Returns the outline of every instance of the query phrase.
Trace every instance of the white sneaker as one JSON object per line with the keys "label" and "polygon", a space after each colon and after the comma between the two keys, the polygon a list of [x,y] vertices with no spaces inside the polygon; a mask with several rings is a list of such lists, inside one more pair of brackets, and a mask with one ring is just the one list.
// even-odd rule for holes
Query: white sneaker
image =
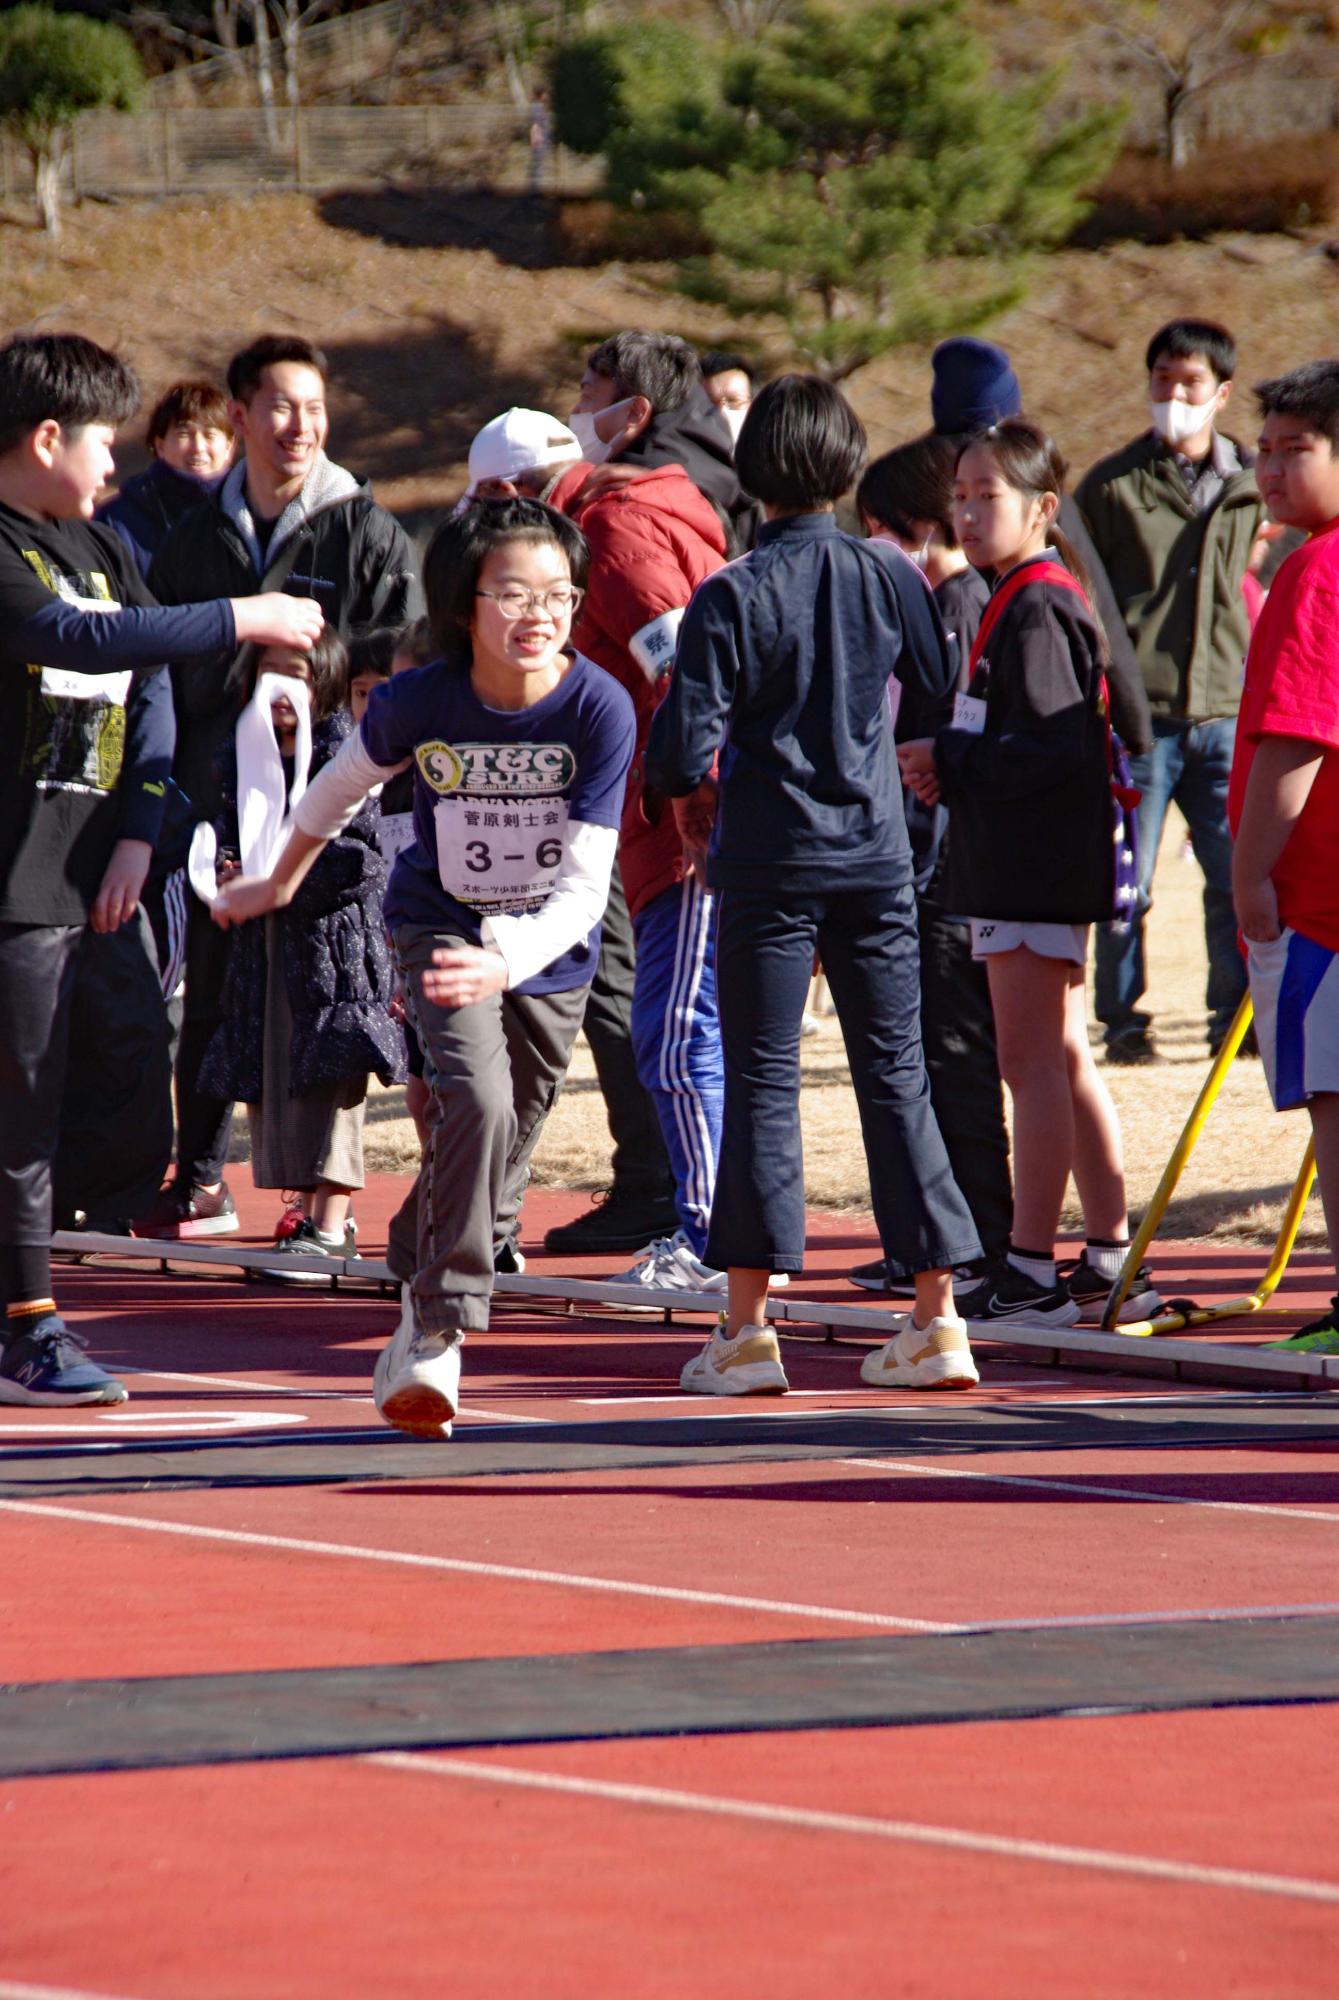
{"label": "white sneaker", "polygon": [[680,1230],[672,1236],[656,1239],[628,1270],[615,1275],[609,1282],[625,1285],[634,1285],[650,1291],[670,1291],[723,1294],[727,1291],[727,1273],[710,1268],[692,1252],[686,1233]]}
{"label": "white sneaker", "polygon": [[770,1326],[748,1325],[733,1338],[727,1338],[719,1325],[702,1351],[681,1372],[681,1387],[685,1392],[718,1395],[785,1394],[789,1387],[781,1360],[777,1338]]}
{"label": "white sneaker", "polygon": [[402,1286],[402,1313],[397,1328],[378,1359],[374,1373],[374,1398],[378,1411],[387,1423],[417,1438],[448,1440],[458,1407],[461,1364],[460,1342],[447,1335],[428,1333],[416,1326],[408,1285]]}
{"label": "white sneaker", "polygon": [[907,1387],[925,1390],[966,1391],[974,1387],[980,1380],[969,1343],[966,1325],[961,1319],[935,1317],[925,1329],[916,1328],[911,1313],[899,1320],[898,1331],[879,1349],[866,1355],[861,1365],[861,1380],[873,1385]]}

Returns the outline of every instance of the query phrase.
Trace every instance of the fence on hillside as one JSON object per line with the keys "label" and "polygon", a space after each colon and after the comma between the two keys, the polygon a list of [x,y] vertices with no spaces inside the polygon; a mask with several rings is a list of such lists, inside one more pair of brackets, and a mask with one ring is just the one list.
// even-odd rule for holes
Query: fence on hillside
{"label": "fence on hillside", "polygon": [[[175,108],[137,115],[93,114],[78,121],[62,172],[67,194],[134,197],[289,188],[316,189],[407,180],[520,193],[529,186],[531,163],[525,115],[500,105],[312,108],[277,112],[272,144],[260,109]],[[547,192],[582,193],[597,185],[601,164],[552,149],[543,185]],[[32,194],[34,172],[27,156],[6,134],[0,142],[0,186],[6,199]]]}

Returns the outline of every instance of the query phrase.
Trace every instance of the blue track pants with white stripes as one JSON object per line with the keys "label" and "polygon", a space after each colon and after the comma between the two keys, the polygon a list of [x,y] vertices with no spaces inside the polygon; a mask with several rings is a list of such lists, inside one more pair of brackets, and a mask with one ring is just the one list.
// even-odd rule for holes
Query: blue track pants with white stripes
{"label": "blue track pants with white stripes", "polygon": [[724,1070],[716,999],[714,897],[692,878],[656,897],[635,919],[636,963],[631,1018],[632,1038],[640,1079],[655,1103],[674,1175],[678,1212],[694,1252],[700,1256],[706,1241],[719,1158],[724,1090]]}

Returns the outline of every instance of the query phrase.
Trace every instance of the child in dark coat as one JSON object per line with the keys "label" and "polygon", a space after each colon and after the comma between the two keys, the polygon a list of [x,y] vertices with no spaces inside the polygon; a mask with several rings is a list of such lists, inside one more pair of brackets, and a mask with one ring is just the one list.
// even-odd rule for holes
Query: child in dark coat
{"label": "child in dark coat", "polygon": [[[362,1129],[369,1072],[387,1084],[404,1080],[403,1041],[389,1010],[394,981],[381,911],[386,872],[377,843],[377,803],[369,800],[341,835],[329,843],[288,907],[231,934],[221,1025],[202,1063],[201,1086],[220,1098],[246,1101],[251,1122],[254,1184],[299,1191],[302,1212],[295,1226],[285,1217],[275,1250],[310,1257],[354,1255],[350,1194],[363,1185]],[[295,805],[309,777],[330,761],[354,726],[348,710],[338,705],[344,677],[344,647],[328,632],[309,655],[258,648],[242,664],[254,716],[268,713],[288,804]],[[224,777],[224,810],[217,828],[222,876],[233,873],[256,774],[244,769],[235,748]],[[300,728],[299,703],[310,703],[310,732]]]}

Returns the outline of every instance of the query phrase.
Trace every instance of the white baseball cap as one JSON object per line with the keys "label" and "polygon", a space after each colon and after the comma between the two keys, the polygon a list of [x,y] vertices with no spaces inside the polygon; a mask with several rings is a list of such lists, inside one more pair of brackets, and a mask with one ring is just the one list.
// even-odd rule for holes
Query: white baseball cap
{"label": "white baseball cap", "polygon": [[482,481],[510,479],[521,473],[580,462],[583,450],[571,428],[547,413],[521,408],[511,408],[485,425],[474,437],[468,457],[469,484],[464,497],[471,500]]}

